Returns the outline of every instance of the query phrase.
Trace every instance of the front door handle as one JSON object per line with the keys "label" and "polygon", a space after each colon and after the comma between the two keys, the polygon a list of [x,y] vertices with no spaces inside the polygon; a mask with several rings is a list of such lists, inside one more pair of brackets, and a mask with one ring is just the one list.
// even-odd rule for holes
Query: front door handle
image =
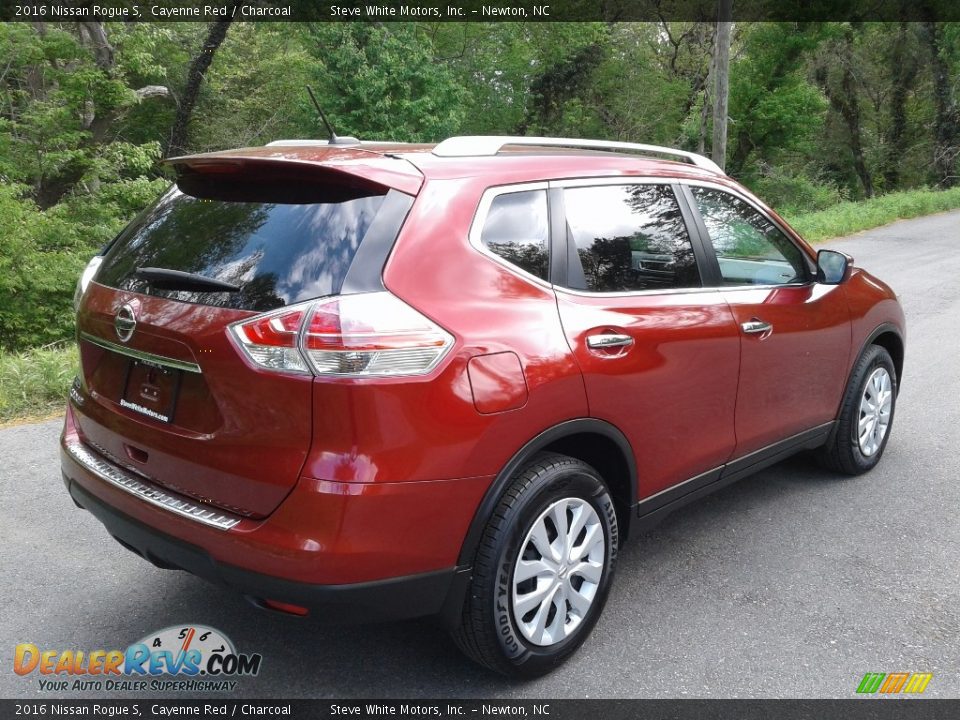
{"label": "front door handle", "polygon": [[592,349],[600,349],[622,347],[628,347],[634,345],[634,338],[628,335],[614,334],[599,334],[586,337],[587,346]]}
{"label": "front door handle", "polygon": [[758,319],[752,319],[752,320],[742,323],[741,327],[743,332],[747,334],[763,334],[772,332],[773,327],[771,324]]}

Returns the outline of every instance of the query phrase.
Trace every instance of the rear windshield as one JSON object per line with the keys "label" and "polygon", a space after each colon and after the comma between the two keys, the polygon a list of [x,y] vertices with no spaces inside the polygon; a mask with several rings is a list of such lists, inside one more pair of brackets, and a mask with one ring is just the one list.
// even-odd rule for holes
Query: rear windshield
{"label": "rear windshield", "polygon": [[[228,192],[215,194],[216,199],[194,197],[173,187],[156,205],[132,222],[110,246],[96,277],[96,282],[110,287],[206,305],[257,311],[263,311],[338,292],[361,242],[383,202],[385,195],[353,190],[345,194],[316,190],[307,197],[302,186],[288,191],[273,186],[267,201],[252,201],[247,192],[235,201]],[[237,292],[156,289],[136,274],[137,269],[150,267],[196,274],[240,287]]]}

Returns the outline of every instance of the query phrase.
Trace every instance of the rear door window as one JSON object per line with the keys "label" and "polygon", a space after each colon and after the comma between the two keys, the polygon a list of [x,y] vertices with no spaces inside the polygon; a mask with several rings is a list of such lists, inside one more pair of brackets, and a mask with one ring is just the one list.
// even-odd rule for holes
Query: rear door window
{"label": "rear door window", "polygon": [[[111,287],[188,302],[247,310],[264,311],[338,292],[365,235],[383,203],[385,195],[362,191],[330,193],[321,189],[305,192],[303,187],[288,190],[273,185],[263,200],[247,192],[235,199],[228,193],[217,193],[212,200],[189,195],[173,188],[156,205],[126,228],[108,250],[95,281]],[[156,289],[137,274],[137,269],[148,267],[192,273],[240,287],[236,292]]]}
{"label": "rear door window", "polygon": [[570,258],[569,287],[597,292],[621,292],[700,287],[701,283],[693,247],[676,198],[671,188],[665,185],[624,184],[565,188],[564,193],[568,237],[577,254]]}

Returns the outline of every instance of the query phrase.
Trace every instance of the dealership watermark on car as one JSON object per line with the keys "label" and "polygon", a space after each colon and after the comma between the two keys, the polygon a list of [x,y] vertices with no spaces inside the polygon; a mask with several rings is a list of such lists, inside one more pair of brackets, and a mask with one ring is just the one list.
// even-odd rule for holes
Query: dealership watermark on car
{"label": "dealership watermark on car", "polygon": [[29,676],[38,673],[38,688],[42,691],[234,691],[238,685],[237,677],[257,676],[263,657],[258,653],[239,653],[230,639],[220,631],[203,625],[180,625],[169,627],[146,636],[123,650],[74,650],[42,649],[32,643],[20,643],[15,648],[13,668],[18,675]]}

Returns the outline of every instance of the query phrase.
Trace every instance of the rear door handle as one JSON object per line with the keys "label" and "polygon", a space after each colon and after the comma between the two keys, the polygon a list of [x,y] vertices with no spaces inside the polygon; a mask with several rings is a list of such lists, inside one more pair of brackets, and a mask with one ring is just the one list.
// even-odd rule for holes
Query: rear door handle
{"label": "rear door handle", "polygon": [[768,333],[772,331],[773,327],[771,324],[758,319],[754,319],[749,321],[742,323],[741,327],[743,332],[747,334],[755,334]]}
{"label": "rear door handle", "polygon": [[600,334],[588,336],[586,340],[588,347],[592,349],[599,349],[621,347],[628,347],[634,345],[634,338],[628,335],[614,334]]}

